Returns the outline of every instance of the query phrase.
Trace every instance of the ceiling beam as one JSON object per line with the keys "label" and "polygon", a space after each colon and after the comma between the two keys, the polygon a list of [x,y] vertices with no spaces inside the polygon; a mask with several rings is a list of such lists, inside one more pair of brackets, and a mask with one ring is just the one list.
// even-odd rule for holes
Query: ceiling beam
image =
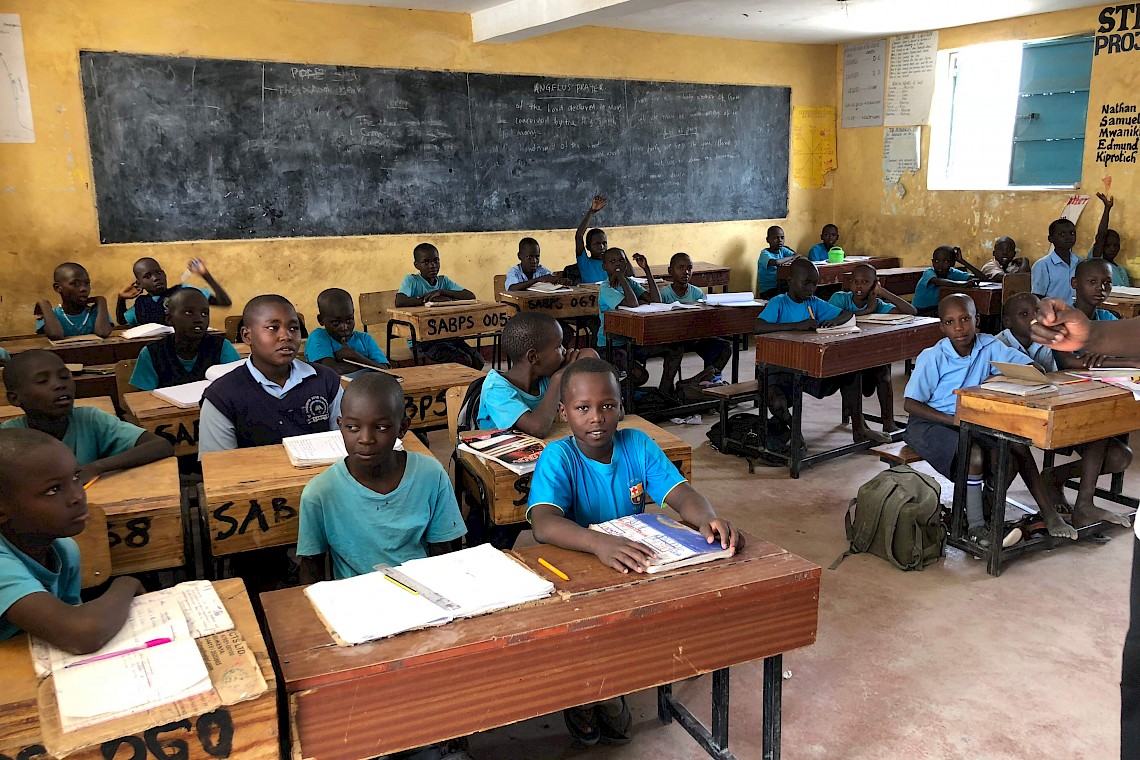
{"label": "ceiling beam", "polygon": [[[499,4],[471,14],[473,38],[475,42],[506,43],[576,27],[588,23],[588,18],[600,11],[622,10],[622,6],[638,7],[646,5],[646,0],[508,0]],[[666,4],[658,1],[652,4]]]}

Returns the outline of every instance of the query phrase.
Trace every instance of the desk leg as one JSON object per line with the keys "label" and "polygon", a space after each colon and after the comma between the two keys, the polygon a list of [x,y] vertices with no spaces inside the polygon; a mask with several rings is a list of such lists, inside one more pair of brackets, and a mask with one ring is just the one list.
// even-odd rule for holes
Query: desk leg
{"label": "desk leg", "polygon": [[767,451],[766,447],[768,424],[768,364],[757,365],[756,377],[758,384],[758,388],[755,403],[759,419],[760,439],[758,447],[760,451]]}
{"label": "desk leg", "polygon": [[729,715],[730,680],[730,671],[727,667],[713,672],[712,683],[712,702],[711,707],[712,729],[712,739],[715,746],[724,749],[728,749]]}
{"label": "desk leg", "polygon": [[968,428],[964,425],[959,427],[959,438],[956,459],[959,465],[954,475],[954,495],[952,503],[952,509],[950,533],[951,537],[957,541],[963,539],[963,531],[966,494],[967,468],[963,463],[967,463],[970,437]]}
{"label": "desk leg", "polygon": [[779,760],[781,755],[782,711],[782,653],[765,658],[763,668],[763,711],[762,734],[762,760]]}
{"label": "desk leg", "polygon": [[739,361],[740,343],[744,341],[742,335],[734,335],[732,339],[732,367],[731,371],[732,383],[737,383],[739,375]]}
{"label": "desk leg", "polygon": [[803,408],[803,373],[797,371],[793,373],[792,402],[792,420],[790,442],[790,476],[794,479],[799,478],[803,452],[802,418]]}
{"label": "desk leg", "polygon": [[1007,478],[1006,474],[1009,468],[1010,452],[1010,443],[1005,437],[998,437],[996,472],[992,474],[994,479],[995,491],[990,519],[990,536],[991,542],[987,566],[987,572],[992,576],[1000,576],[1002,569],[1002,540],[1004,536],[1004,531],[1007,488]]}
{"label": "desk leg", "polygon": [[[663,724],[669,724],[675,718],[682,728],[715,760],[737,760],[728,748],[729,697],[729,668],[713,671],[712,696],[712,716],[713,728],[711,732],[682,704],[673,696],[670,683],[658,687],[658,715]],[[767,668],[769,662],[774,659],[779,663],[781,656],[777,655],[765,661],[764,759],[779,760],[779,691],[781,684],[777,679],[776,687],[777,693],[774,714],[768,708]],[[774,745],[769,743],[769,715],[775,716]],[[772,745],[776,754],[770,754]]]}
{"label": "desk leg", "polygon": [[629,414],[636,414],[634,396],[635,390],[632,381],[631,365],[636,361],[634,355],[637,343],[630,339],[626,345],[627,355],[627,365],[625,386],[626,386],[627,399],[626,408]]}

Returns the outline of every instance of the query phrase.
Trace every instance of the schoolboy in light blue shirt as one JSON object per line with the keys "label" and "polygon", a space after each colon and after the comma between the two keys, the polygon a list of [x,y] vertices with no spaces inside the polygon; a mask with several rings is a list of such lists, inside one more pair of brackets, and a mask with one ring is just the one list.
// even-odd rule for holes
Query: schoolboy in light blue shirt
{"label": "schoolboy in light blue shirt", "polygon": [[950,246],[940,246],[933,251],[931,267],[925,270],[916,286],[911,303],[920,315],[933,316],[937,311],[940,293],[939,288],[944,285],[967,284],[974,282],[976,278],[968,272],[955,268],[954,264],[958,257],[956,249]]}
{"label": "schoolboy in light blue shirt", "polygon": [[859,315],[874,313],[882,314],[894,311],[912,315],[916,313],[915,307],[880,285],[877,279],[877,272],[871,264],[862,263],[853,268],[851,273],[850,290],[837,292],[830,297],[829,303],[843,310]]}
{"label": "schoolboy in light blue shirt", "polygon": [[775,297],[779,292],[778,287],[777,266],[795,257],[795,251],[784,245],[785,236],[782,228],[778,226],[770,226],[767,231],[766,240],[768,247],[762,250],[759,255],[757,265],[757,284],[756,291],[759,298],[769,299]]}
{"label": "schoolboy in light blue shirt", "polygon": [[348,456],[311,480],[301,494],[297,554],[302,560],[302,581],[307,583],[323,579],[324,554],[331,556],[334,579],[348,578],[371,572],[374,564],[383,563],[395,566],[403,562],[449,551],[451,542],[467,533],[448,475],[435,458],[394,449],[395,442],[408,432],[409,421],[406,417],[403,393],[396,379],[380,372],[355,378],[345,391],[339,425]]}
{"label": "schoolboy in light blue shirt", "polygon": [[[440,273],[440,255],[438,249],[430,243],[420,243],[413,250],[414,263],[417,273],[405,276],[395,297],[394,305],[399,308],[421,306],[430,303],[476,299],[474,294]],[[418,342],[418,351],[435,363],[459,363],[480,371],[485,363],[481,355],[463,339],[444,339]],[[408,346],[413,346],[409,339]]]}
{"label": "schoolboy in light blue shirt", "polygon": [[519,263],[507,272],[505,280],[505,287],[509,290],[524,290],[534,284],[541,282],[548,282],[563,285],[571,282],[540,264],[541,250],[539,243],[534,238],[526,237],[520,240],[517,255]]}
{"label": "schoolboy in light blue shirt", "polygon": [[90,276],[84,267],[74,262],[67,262],[56,267],[53,273],[53,288],[60,297],[62,303],[54,308],[48,300],[37,301],[37,308],[40,315],[35,324],[36,333],[45,335],[52,340],[81,335],[95,334],[105,339],[113,330],[104,296],[90,296],[91,284]]}
{"label": "schoolboy in light blue shirt", "polygon": [[351,295],[341,288],[329,288],[320,293],[317,300],[318,312],[317,318],[321,327],[311,332],[306,343],[306,361],[323,364],[343,375],[353,376],[377,369],[386,369],[390,367],[389,361],[372,336],[365,332],[355,331],[355,307]]}
{"label": "schoolboy in light blue shirt", "polygon": [[997,340],[1014,349],[1022,352],[1033,362],[1047,372],[1054,372],[1058,370],[1058,364],[1054,353],[1051,348],[1038,344],[1031,339],[1030,327],[1035,318],[1039,300],[1033,293],[1023,292],[1010,297],[1003,308],[1003,323],[1005,328],[995,336]]}
{"label": "schoolboy in light blue shirt", "polygon": [[1076,268],[1082,259],[1072,251],[1076,241],[1076,225],[1069,220],[1061,218],[1053,221],[1049,226],[1048,241],[1053,245],[1053,250],[1033,264],[1031,270],[1031,291],[1041,297],[1054,297],[1071,303],[1075,294],[1072,280],[1076,275]]}
{"label": "schoolboy in light blue shirt", "polygon": [[837,226],[833,224],[827,224],[822,228],[821,235],[821,242],[814,245],[809,251],[808,259],[814,262],[827,262],[829,259],[829,252],[837,243],[839,239],[839,232]]}
{"label": "schoolboy in light blue shirt", "polygon": [[608,246],[608,239],[605,231],[599,228],[587,229],[594,215],[606,207],[607,201],[604,196],[596,195],[592,200],[591,205],[575,232],[575,255],[581,283],[597,283],[606,281],[608,277],[604,268],[604,256]]}

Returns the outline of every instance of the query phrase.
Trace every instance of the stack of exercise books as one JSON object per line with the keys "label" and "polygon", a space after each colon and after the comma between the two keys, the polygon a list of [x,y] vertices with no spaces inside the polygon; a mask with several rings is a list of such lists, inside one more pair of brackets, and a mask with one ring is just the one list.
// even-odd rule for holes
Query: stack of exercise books
{"label": "stack of exercise books", "polygon": [[355,645],[384,638],[408,631],[445,624],[457,619],[470,617],[545,598],[553,592],[554,586],[489,543],[460,551],[406,562],[395,568],[381,566],[373,572],[347,579],[317,583],[305,588],[305,594],[337,643],[343,646]]}
{"label": "stack of exercise books", "polygon": [[863,315],[857,315],[856,320],[857,324],[881,324],[888,325],[901,324],[913,321],[917,318],[913,315],[895,312],[889,312],[887,313],[874,313]]}
{"label": "stack of exercise books", "polygon": [[632,515],[589,526],[591,530],[605,533],[640,543],[650,547],[656,555],[645,572],[653,573],[682,568],[732,556],[736,551],[731,548],[722,548],[719,538],[710,544],[698,531],[659,512]]}
{"label": "stack of exercise books", "polygon": [[246,360],[242,359],[237,361],[216,365],[206,370],[204,380],[156,389],[150,392],[156,397],[176,407],[190,409],[199,407],[206,388],[214,381],[245,363]]}
{"label": "stack of exercise books", "polygon": [[560,285],[556,283],[546,282],[537,282],[527,288],[528,291],[544,294],[553,294],[571,292],[573,288],[566,286]]}
{"label": "stack of exercise books", "polygon": [[[348,454],[340,430],[323,432],[283,438],[282,444],[293,467],[301,469],[331,465],[345,458]],[[393,450],[403,450],[402,440],[397,439]]]}
{"label": "stack of exercise books", "polygon": [[494,429],[475,432],[463,433],[458,448],[469,452],[481,458],[496,462],[517,474],[523,475],[533,471],[546,444],[540,439],[517,431],[504,429]]}
{"label": "stack of exercise books", "polygon": [[846,322],[830,327],[817,327],[815,332],[819,334],[830,335],[853,333],[861,331],[857,324],[857,320],[853,314]]}

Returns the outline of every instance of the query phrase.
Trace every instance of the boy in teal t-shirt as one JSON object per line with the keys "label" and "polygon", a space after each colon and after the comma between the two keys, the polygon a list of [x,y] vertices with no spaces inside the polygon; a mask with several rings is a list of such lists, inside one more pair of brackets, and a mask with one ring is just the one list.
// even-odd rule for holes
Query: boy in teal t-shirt
{"label": "boy in teal t-shirt", "polygon": [[352,376],[378,369],[388,369],[391,364],[372,336],[366,332],[355,331],[355,307],[351,295],[341,288],[329,288],[320,293],[317,300],[319,328],[311,332],[307,340],[305,349],[307,362],[324,364],[342,375]]}
{"label": "boy in teal t-shirt", "polygon": [[[728,341],[716,337],[683,342],[675,345],[680,349],[674,353],[674,362],[663,367],[663,374],[667,373],[675,376],[680,371],[684,353],[691,351],[696,353],[702,358],[703,364],[702,372],[685,382],[694,382],[711,381],[719,377],[732,355],[732,347]],[[672,282],[660,292],[661,303],[695,303],[705,300],[705,292],[700,288],[691,284],[693,266],[691,258],[687,253],[679,252],[671,257],[668,271]]]}
{"label": "boy in teal t-shirt", "polygon": [[833,224],[827,224],[822,228],[821,235],[821,242],[814,245],[809,251],[808,259],[814,262],[827,262],[829,259],[829,252],[837,243],[839,239],[839,232],[837,226]]}
{"label": "boy in teal t-shirt", "polygon": [[61,304],[54,308],[47,299],[39,301],[36,306],[39,316],[36,322],[36,332],[43,334],[51,340],[59,340],[66,337],[93,334],[105,339],[111,332],[112,328],[105,298],[90,295],[91,285],[90,277],[85,267],[69,261],[56,267],[53,274],[53,288],[60,296]]}
{"label": "boy in teal t-shirt", "polygon": [[575,232],[575,254],[580,283],[598,283],[606,281],[608,277],[604,267],[604,257],[609,244],[605,231],[599,228],[587,229],[594,215],[604,209],[608,202],[604,196],[596,195],[592,200],[591,205]]}
{"label": "boy in teal t-shirt", "polygon": [[[397,292],[394,303],[396,307],[407,307],[422,306],[430,302],[435,303],[459,300],[475,300],[475,294],[440,274],[440,253],[433,244],[421,243],[415,247],[413,254],[417,273],[406,275]],[[459,363],[480,371],[485,363],[481,355],[464,340],[457,338],[418,342],[418,350],[431,361],[437,363]]]}
{"label": "boy in teal t-shirt", "polygon": [[756,289],[757,297],[764,299],[774,298],[779,292],[776,266],[790,262],[796,255],[795,251],[784,245],[785,236],[782,228],[778,226],[770,226],[767,231],[766,240],[768,247],[762,250],[759,255],[757,265],[757,284]]}
{"label": "boy in teal t-shirt", "polygon": [[939,288],[944,285],[968,285],[976,284],[978,278],[967,272],[953,267],[959,256],[958,249],[950,246],[940,246],[933,251],[931,267],[925,270],[916,286],[911,303],[921,316],[933,316],[937,314],[939,298]]}

